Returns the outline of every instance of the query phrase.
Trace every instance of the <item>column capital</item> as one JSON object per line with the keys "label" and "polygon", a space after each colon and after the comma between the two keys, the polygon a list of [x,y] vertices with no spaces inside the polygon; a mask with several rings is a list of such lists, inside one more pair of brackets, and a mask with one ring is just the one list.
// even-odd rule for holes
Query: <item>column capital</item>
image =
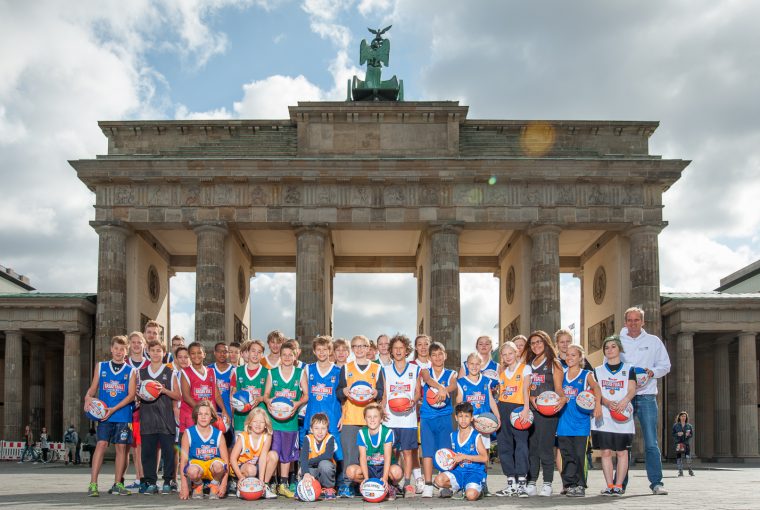
{"label": "column capital", "polygon": [[308,224],[300,223],[291,223],[292,227],[294,227],[294,233],[297,237],[305,233],[313,233],[321,235],[325,237],[330,233],[329,225],[326,223],[312,223]]}
{"label": "column capital", "polygon": [[213,231],[227,235],[228,231],[227,223],[223,221],[203,221],[201,222],[191,222],[190,226],[196,234],[206,231]]}
{"label": "column capital", "polygon": [[677,337],[686,336],[694,337],[695,331],[689,330],[682,330],[677,332]]}
{"label": "column capital", "polygon": [[127,223],[119,220],[115,220],[111,221],[90,221],[90,226],[99,234],[106,232],[118,232],[123,234],[126,236],[131,235],[133,231]]}
{"label": "column capital", "polygon": [[7,338],[8,335],[15,335],[22,336],[22,333],[20,329],[11,329],[7,330],[3,330]]}
{"label": "column capital", "polygon": [[525,231],[528,236],[532,238],[536,235],[544,233],[555,233],[559,235],[563,229],[559,226],[551,224],[534,224],[528,227]]}
{"label": "column capital", "polygon": [[759,332],[747,331],[742,331],[737,334],[737,335],[739,338],[746,337],[757,337],[758,333]]}
{"label": "column capital", "polygon": [[433,234],[441,232],[452,233],[459,235],[462,231],[464,227],[462,222],[430,222],[425,230],[425,235],[429,236]]}
{"label": "column capital", "polygon": [[77,329],[78,330],[65,330],[62,332],[66,335],[81,335],[83,334],[82,331]]}
{"label": "column capital", "polygon": [[662,222],[661,224],[645,225],[636,225],[629,228],[623,231],[622,234],[626,237],[630,238],[637,235],[644,234],[652,234],[657,235],[667,226],[667,222]]}

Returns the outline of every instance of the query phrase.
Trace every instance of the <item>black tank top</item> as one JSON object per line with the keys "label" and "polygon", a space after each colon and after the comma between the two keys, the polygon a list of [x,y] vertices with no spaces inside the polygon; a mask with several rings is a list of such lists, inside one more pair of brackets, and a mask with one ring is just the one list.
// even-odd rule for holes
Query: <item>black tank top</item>
{"label": "black tank top", "polygon": [[535,367],[532,365],[531,367],[533,371],[532,376],[532,380],[530,388],[530,395],[535,397],[546,391],[556,391],[553,376],[553,364],[549,363],[545,357],[540,366]]}
{"label": "black tank top", "polygon": [[[167,395],[162,393],[157,399],[151,402],[141,401],[140,406],[140,434],[169,434],[174,435],[176,431],[176,423],[173,411],[173,400]],[[162,369],[155,377],[151,375],[149,366],[139,370],[139,381],[152,380],[156,380],[165,387],[171,389],[173,370],[164,364]]]}

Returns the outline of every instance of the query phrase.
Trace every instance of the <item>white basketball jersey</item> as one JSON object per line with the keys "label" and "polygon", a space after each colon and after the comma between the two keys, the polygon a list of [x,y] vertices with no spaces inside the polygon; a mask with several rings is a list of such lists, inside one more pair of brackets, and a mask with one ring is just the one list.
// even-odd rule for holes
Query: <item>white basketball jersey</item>
{"label": "white basketball jersey", "polygon": [[[382,368],[384,377],[385,390],[386,400],[393,392],[402,392],[407,393],[413,400],[417,386],[420,367],[413,364],[407,363],[403,372],[398,373],[394,364]],[[390,409],[386,401],[385,413],[387,417],[385,424],[391,428],[417,428],[417,402],[413,402],[413,407],[408,413],[401,415],[394,414]]]}
{"label": "white basketball jersey", "polygon": [[[595,368],[595,374],[602,392],[603,397],[609,400],[616,401],[620,401],[626,396],[628,389],[630,371],[633,370],[632,364],[623,363],[620,369],[614,374],[609,370],[607,364],[604,363],[600,366]],[[591,430],[603,431],[617,433],[634,434],[635,430],[635,426],[633,417],[628,422],[624,423],[617,422],[610,416],[610,412],[607,406],[602,405],[602,418],[599,423],[591,416]]]}

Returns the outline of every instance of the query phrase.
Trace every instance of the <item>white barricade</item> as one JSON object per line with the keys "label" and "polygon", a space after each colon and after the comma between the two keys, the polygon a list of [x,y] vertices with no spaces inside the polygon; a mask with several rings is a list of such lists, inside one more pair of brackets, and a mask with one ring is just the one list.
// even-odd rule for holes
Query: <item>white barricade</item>
{"label": "white barricade", "polygon": [[21,441],[2,441],[0,449],[0,460],[18,460],[24,447],[25,442]]}

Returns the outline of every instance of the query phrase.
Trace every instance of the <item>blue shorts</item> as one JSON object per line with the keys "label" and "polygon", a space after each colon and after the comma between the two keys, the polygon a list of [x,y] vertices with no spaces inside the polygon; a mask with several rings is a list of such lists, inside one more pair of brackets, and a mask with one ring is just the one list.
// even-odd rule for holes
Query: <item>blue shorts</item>
{"label": "blue shorts", "polygon": [[394,428],[393,430],[395,438],[393,448],[398,451],[414,450],[418,448],[419,445],[417,436],[418,428]]}
{"label": "blue shorts", "polygon": [[442,448],[451,448],[452,419],[450,415],[445,415],[432,418],[428,418],[421,420],[421,442],[423,458],[433,458],[438,450]]}
{"label": "blue shorts", "polygon": [[451,489],[455,492],[459,490],[475,489],[479,492],[482,492],[482,485],[485,479],[485,474],[481,472],[456,468],[452,471],[447,471],[443,473],[449,478],[451,485]]}
{"label": "blue shorts", "polygon": [[106,422],[98,422],[96,436],[98,441],[105,441],[111,444],[132,444],[132,435],[131,422]]}
{"label": "blue shorts", "polygon": [[384,469],[384,465],[369,465],[367,466],[369,478],[375,478],[382,479]]}

